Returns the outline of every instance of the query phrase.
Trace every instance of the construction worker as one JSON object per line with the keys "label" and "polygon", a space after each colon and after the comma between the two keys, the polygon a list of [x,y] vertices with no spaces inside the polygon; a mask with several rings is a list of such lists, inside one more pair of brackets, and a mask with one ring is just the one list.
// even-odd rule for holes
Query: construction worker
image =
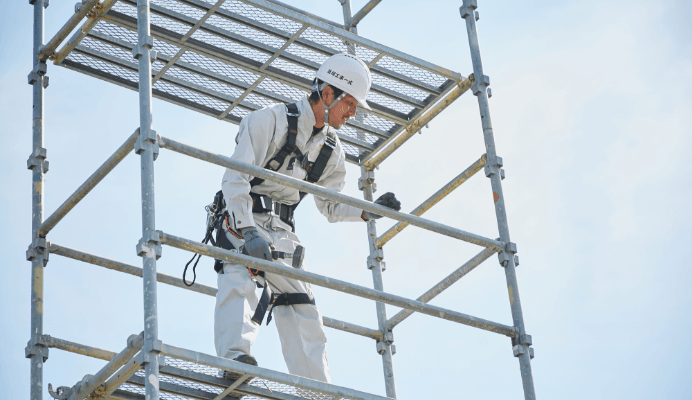
{"label": "construction worker", "polygon": [[[278,104],[251,113],[241,121],[232,158],[302,180],[306,180],[335,191],[341,191],[345,183],[345,155],[335,131],[354,115],[358,105],[370,110],[366,100],[371,84],[371,76],[367,65],[357,57],[343,53],[329,57],[317,71],[312,94],[291,105]],[[281,341],[283,354],[289,373],[330,383],[330,377],[326,353],[326,339],[321,315],[316,306],[310,284],[278,275],[251,270],[244,266],[230,263],[219,263],[215,316],[215,343],[217,355],[253,365],[258,363],[251,354],[251,347],[257,335],[266,309],[270,302],[269,317],[274,316]],[[304,195],[295,189],[227,169],[222,180],[222,191],[229,217],[222,227],[230,245],[222,246],[242,250],[251,256],[273,261],[270,245],[279,251],[293,252],[300,243],[294,232],[293,211]],[[381,217],[344,204],[314,196],[317,208],[330,222],[345,221],[364,221]],[[399,211],[400,203],[391,192],[379,197],[377,203]],[[290,262],[280,259],[274,261],[290,267]],[[258,296],[257,289],[264,286],[263,296]]]}

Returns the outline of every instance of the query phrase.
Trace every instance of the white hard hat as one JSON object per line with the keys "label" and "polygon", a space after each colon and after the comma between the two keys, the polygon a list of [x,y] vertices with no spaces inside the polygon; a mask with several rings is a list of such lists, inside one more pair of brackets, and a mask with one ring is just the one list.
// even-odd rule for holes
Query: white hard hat
{"label": "white hard hat", "polygon": [[371,110],[366,101],[367,95],[370,89],[372,80],[368,66],[362,60],[355,56],[347,53],[341,53],[332,56],[325,60],[316,73],[316,77],[324,82],[342,90],[346,93],[351,95],[364,108]]}

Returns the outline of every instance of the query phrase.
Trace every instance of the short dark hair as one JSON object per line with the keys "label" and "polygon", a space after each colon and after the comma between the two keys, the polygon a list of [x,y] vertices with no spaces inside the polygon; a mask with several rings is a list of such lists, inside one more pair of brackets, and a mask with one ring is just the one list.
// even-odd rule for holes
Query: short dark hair
{"label": "short dark hair", "polygon": [[[313,90],[310,95],[309,98],[309,103],[312,105],[317,104],[320,100],[320,93],[317,92],[319,91]],[[331,85],[327,85],[327,86],[332,88],[334,95],[335,99],[339,97],[344,91]],[[316,78],[313,82],[313,88],[315,83],[316,83],[318,88],[324,82]]]}

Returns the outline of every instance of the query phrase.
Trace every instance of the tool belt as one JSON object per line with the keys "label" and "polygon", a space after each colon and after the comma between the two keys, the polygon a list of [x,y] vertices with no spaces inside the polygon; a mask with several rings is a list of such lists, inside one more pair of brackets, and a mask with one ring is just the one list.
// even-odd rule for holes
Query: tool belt
{"label": "tool belt", "polygon": [[253,201],[252,212],[255,213],[263,213],[272,212],[278,216],[284,222],[291,226],[293,232],[295,232],[294,213],[296,205],[288,205],[273,201],[270,196],[256,194],[250,191],[250,195]]}

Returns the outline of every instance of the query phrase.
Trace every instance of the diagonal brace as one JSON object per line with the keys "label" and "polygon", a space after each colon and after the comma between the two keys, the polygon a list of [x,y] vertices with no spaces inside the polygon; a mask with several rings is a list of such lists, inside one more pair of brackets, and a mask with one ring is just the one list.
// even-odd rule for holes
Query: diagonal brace
{"label": "diagonal brace", "polygon": [[111,157],[107,160],[49,217],[42,223],[38,230],[38,235],[44,237],[100,182],[133,150],[135,141],[137,140],[139,130],[136,130],[116,151]]}
{"label": "diagonal brace", "polygon": [[[420,216],[448,195],[480,170],[486,162],[486,157],[485,153],[482,157],[456,177],[415,209],[409,214]],[[374,245],[379,248],[380,248],[395,236],[408,226],[408,224],[403,222],[399,222],[378,238]]]}
{"label": "diagonal brace", "polygon": [[[484,249],[470,260],[445,278],[417,299],[419,302],[427,303],[442,292],[448,288],[457,281],[466,275],[497,251],[490,249]],[[405,319],[412,315],[414,311],[408,310],[402,310],[386,322],[386,329],[391,330]]]}

